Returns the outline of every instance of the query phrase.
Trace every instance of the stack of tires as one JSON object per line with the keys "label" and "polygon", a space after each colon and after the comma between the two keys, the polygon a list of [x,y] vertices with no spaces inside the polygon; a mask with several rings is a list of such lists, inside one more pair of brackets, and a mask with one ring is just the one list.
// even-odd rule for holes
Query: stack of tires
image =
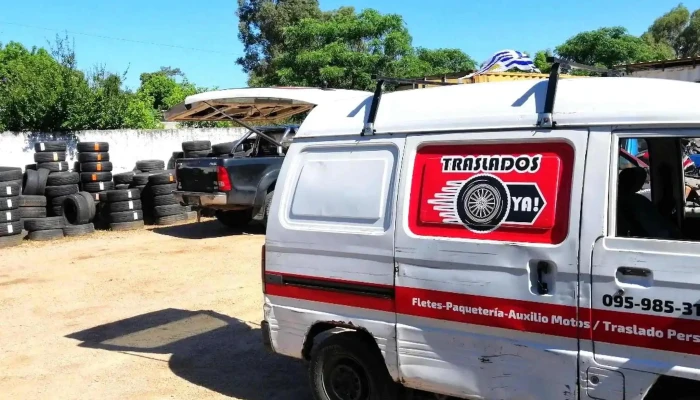
{"label": "stack of tires", "polygon": [[176,187],[174,172],[171,170],[149,176],[147,188],[144,192],[143,197],[148,200],[143,202],[153,207],[150,213],[153,217],[153,223],[156,225],[168,225],[187,220],[187,209],[179,203],[173,194]]}
{"label": "stack of tires", "polygon": [[105,193],[102,211],[104,217],[109,223],[109,229],[116,231],[121,231],[139,229],[144,227],[142,204],[140,198],[142,193],[137,189],[113,190]]}
{"label": "stack of tires", "polygon": [[0,248],[14,246],[20,243],[22,239],[22,223],[19,210],[19,196],[21,192],[22,172],[20,168],[6,167],[0,167]]}
{"label": "stack of tires", "polygon": [[49,216],[62,216],[62,204],[66,197],[79,192],[79,188],[78,184],[80,180],[80,175],[76,172],[52,172],[47,176],[46,187],[44,192],[47,202],[47,210]]}
{"label": "stack of tires", "polygon": [[59,141],[49,141],[47,142],[39,142],[34,145],[35,150],[34,159],[36,164],[27,166],[27,169],[31,169],[35,170],[46,169],[51,173],[58,172],[66,172],[70,170],[67,162],[66,161],[66,152],[67,146],[65,142]]}
{"label": "stack of tires", "polygon": [[152,199],[153,195],[147,191],[150,189],[148,185],[150,176],[164,172],[165,163],[161,160],[141,160],[136,163],[135,173],[130,184],[130,188],[138,189],[140,193],[143,206],[144,219],[147,223],[151,223],[153,220],[153,213],[152,215],[153,204],[149,201]]}
{"label": "stack of tires", "polygon": [[92,222],[96,214],[96,205],[94,199],[93,194],[86,192],[77,192],[79,193],[69,195],[65,197],[61,205],[62,213],[64,220],[63,232],[64,236],[69,237],[83,236],[94,233],[94,225]]}
{"label": "stack of tires", "polygon": [[208,157],[212,153],[212,149],[211,142],[207,140],[201,141],[187,141],[182,143],[182,149],[184,154],[184,158],[197,158]]}
{"label": "stack of tires", "polygon": [[27,238],[28,240],[41,241],[51,240],[63,238],[64,236],[65,219],[61,216],[53,216],[55,217],[40,218],[27,220],[24,224],[24,228],[29,232]]}
{"label": "stack of tires", "polygon": [[129,189],[134,177],[135,173],[136,172],[130,171],[122,173],[114,174],[113,179],[115,186],[115,190],[122,190]]}
{"label": "stack of tires", "polygon": [[25,224],[31,220],[45,218],[47,217],[47,200],[45,196],[41,195],[28,195],[24,194],[19,197],[19,211],[23,224]]}
{"label": "stack of tires", "polygon": [[79,142],[77,145],[81,187],[82,191],[91,193],[95,202],[101,202],[101,194],[108,190],[112,190],[116,187],[112,181],[112,172],[113,167],[110,161],[109,146],[108,142]]}

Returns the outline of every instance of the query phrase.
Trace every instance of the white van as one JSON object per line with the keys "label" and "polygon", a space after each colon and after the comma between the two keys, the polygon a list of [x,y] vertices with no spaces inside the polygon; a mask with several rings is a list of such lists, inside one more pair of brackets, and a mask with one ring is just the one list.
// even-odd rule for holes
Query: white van
{"label": "white van", "polygon": [[[613,77],[557,80],[556,71],[549,80],[460,85],[394,92],[328,96],[308,114],[289,149],[280,172],[270,212],[262,261],[264,301],[263,341],[273,352],[309,361],[309,375],[315,399],[362,400],[406,398],[413,389],[467,399],[573,400],[700,399],[700,218],[685,211],[681,138],[700,138],[700,86],[692,83],[655,79]],[[649,170],[629,164],[619,151],[622,139],[644,140],[650,154]],[[283,89],[269,89],[269,97],[296,97]],[[648,179],[651,198],[638,193]]]}

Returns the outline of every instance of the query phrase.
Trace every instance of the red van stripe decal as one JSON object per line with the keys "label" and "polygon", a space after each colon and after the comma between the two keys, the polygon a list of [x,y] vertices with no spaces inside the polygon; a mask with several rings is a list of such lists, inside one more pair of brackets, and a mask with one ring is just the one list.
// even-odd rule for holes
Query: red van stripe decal
{"label": "red van stripe decal", "polygon": [[[383,298],[290,285],[266,284],[267,294],[271,295],[388,312],[427,318],[571,338],[590,340],[594,331],[595,341],[644,348],[700,355],[700,320],[597,309],[580,308],[580,323],[576,318],[576,307],[564,305],[454,293],[406,287],[395,287],[395,298]],[[388,289],[392,286],[381,286]]]}

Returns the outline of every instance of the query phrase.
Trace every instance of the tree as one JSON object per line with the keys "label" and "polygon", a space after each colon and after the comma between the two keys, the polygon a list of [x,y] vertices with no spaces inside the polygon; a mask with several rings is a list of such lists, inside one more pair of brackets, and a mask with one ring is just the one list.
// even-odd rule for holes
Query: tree
{"label": "tree", "polygon": [[541,50],[536,53],[534,59],[533,57],[533,62],[538,69],[543,73],[549,73],[551,70],[551,64],[547,61],[547,57],[553,56],[552,50],[546,49],[548,50]]}
{"label": "tree", "polygon": [[238,0],[237,15],[239,19],[239,37],[244,47],[244,55],[236,61],[249,76],[252,86],[257,79],[264,79],[270,72],[270,61],[282,51],[283,45],[283,37],[285,29],[306,18],[320,18],[322,14],[317,0]]}
{"label": "tree", "polygon": [[561,57],[568,60],[584,64],[604,66],[610,68],[616,65],[672,58],[674,53],[667,47],[652,44],[641,38],[629,34],[624,27],[607,27],[591,31],[582,32],[569,39],[561,45],[556,47],[555,51]]}
{"label": "tree", "polygon": [[259,79],[257,83],[263,85],[330,87],[337,88],[369,90],[373,88],[372,74],[377,74],[398,77],[414,77],[472,69],[475,62],[460,50],[452,49],[429,50],[412,48],[412,39],[401,16],[396,14],[383,15],[371,8],[356,14],[353,7],[344,7],[325,14],[320,19],[307,18],[285,30],[284,50],[270,60],[271,73]]}
{"label": "tree", "polygon": [[652,45],[667,47],[672,49],[676,57],[681,58],[694,56],[700,54],[700,10],[697,10],[691,14],[687,8],[680,4],[668,12],[656,19],[646,32],[641,36],[645,41]]}

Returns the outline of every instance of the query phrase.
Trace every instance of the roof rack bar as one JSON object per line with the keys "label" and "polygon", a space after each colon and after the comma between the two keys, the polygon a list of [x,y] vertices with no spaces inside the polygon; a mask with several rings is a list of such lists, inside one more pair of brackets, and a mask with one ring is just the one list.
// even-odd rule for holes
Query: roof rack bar
{"label": "roof rack bar", "polygon": [[380,78],[377,82],[371,104],[367,120],[362,131],[361,132],[361,136],[369,135],[373,135],[375,132],[374,128],[374,124],[381,99],[383,91],[385,80]]}

